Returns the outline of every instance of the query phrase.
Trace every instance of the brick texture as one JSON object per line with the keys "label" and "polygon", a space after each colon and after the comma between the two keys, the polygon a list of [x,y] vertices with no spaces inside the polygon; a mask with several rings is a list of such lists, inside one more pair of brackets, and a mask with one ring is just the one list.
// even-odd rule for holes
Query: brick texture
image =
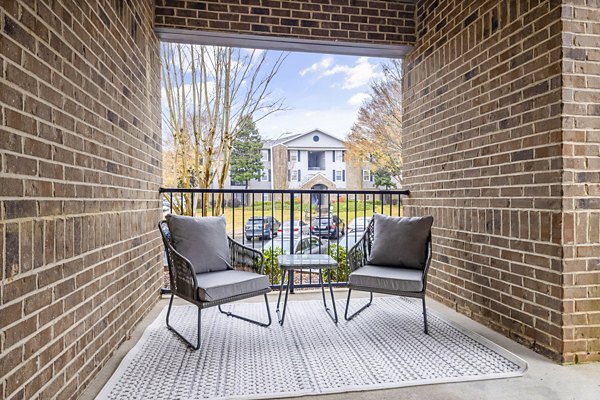
{"label": "brick texture", "polygon": [[563,32],[562,36],[563,56],[563,130],[564,142],[562,150],[564,163],[563,182],[564,197],[563,202],[564,299],[563,304],[564,313],[563,318],[564,352],[565,362],[600,361],[600,4],[595,1],[564,1],[562,9]]}
{"label": "brick texture", "polygon": [[414,9],[414,0],[381,1],[363,0],[333,0],[329,1],[315,0],[293,1],[267,0],[244,1],[236,0],[212,0],[208,1],[186,0],[177,1],[167,0],[157,0],[155,26],[159,28],[173,28],[211,32],[221,32],[285,37],[301,39],[323,40],[387,44],[413,45],[415,38]]}
{"label": "brick texture", "polygon": [[417,39],[415,47],[405,60],[403,134],[404,184],[412,193],[405,210],[408,215],[430,214],[434,216],[434,259],[429,281],[432,297],[557,361],[569,362],[563,356],[563,266],[562,169],[563,165],[561,76],[562,44],[561,3],[549,0],[440,2],[432,0],[418,0],[416,9]]}
{"label": "brick texture", "polygon": [[160,128],[159,43],[153,31],[153,2],[149,0],[115,1],[31,1],[0,1],[0,169],[0,264],[2,284],[0,291],[0,399],[75,398],[158,298],[162,272],[159,239],[154,223],[161,217],[157,190],[161,181],[161,136]]}

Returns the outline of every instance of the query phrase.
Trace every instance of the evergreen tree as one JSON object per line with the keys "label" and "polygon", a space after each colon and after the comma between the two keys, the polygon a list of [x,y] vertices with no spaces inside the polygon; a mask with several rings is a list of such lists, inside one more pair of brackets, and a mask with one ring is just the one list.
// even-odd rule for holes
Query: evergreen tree
{"label": "evergreen tree", "polygon": [[396,188],[396,184],[392,181],[392,176],[389,170],[385,169],[379,169],[374,172],[373,176],[374,186],[378,188],[385,188],[387,191],[391,188]]}
{"label": "evergreen tree", "polygon": [[248,182],[253,179],[259,180],[262,176],[263,170],[263,164],[261,158],[261,151],[263,143],[255,124],[251,116],[245,116],[241,129],[234,142],[231,157],[230,177],[233,182],[244,182],[247,190]]}

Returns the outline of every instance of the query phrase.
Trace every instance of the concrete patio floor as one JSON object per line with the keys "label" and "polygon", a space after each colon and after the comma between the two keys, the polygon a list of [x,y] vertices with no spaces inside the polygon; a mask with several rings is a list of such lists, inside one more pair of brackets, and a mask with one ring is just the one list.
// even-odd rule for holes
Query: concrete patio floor
{"label": "concrete patio floor", "polygon": [[[413,399],[443,400],[460,399],[498,399],[507,400],[511,399],[530,400],[536,399],[553,400],[600,400],[600,363],[565,366],[561,366],[478,323],[428,298],[428,309],[436,313],[447,321],[454,323],[479,334],[496,343],[525,360],[528,364],[528,369],[523,377],[516,378],[445,384],[440,384],[384,390],[345,393],[317,396],[309,396],[312,400]],[[93,399],[101,390],[128,351],[136,344],[145,329],[168,303],[168,297],[164,296],[135,329],[130,339],[124,343],[81,395],[80,399]],[[290,301],[302,301],[320,299],[321,293],[317,291],[300,291],[290,297]],[[347,294],[346,289],[338,289],[335,294],[337,299],[345,299]],[[276,292],[270,294],[270,303],[276,302]],[[288,319],[293,316],[293,305],[288,310]],[[356,298],[365,296],[365,293],[356,293]],[[276,316],[272,308],[274,324]],[[187,304],[181,300],[176,304]],[[261,297],[254,301],[262,301]]]}

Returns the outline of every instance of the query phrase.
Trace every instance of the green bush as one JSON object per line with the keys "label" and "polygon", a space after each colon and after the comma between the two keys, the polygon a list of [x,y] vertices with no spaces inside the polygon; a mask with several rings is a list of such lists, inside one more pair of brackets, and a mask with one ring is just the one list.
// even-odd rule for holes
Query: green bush
{"label": "green bush", "polygon": [[264,249],[263,253],[264,257],[264,274],[269,276],[272,284],[279,284],[281,281],[281,269],[278,262],[277,257],[283,253],[283,252],[281,247],[276,247],[272,248],[268,248]]}
{"label": "green bush", "polygon": [[[334,258],[338,263],[338,268],[331,271],[331,276],[332,282],[343,282],[347,280],[349,266],[348,266],[346,250],[344,247],[335,244],[331,244],[327,250],[327,254]],[[327,276],[328,275],[324,274],[325,281],[327,281]]]}

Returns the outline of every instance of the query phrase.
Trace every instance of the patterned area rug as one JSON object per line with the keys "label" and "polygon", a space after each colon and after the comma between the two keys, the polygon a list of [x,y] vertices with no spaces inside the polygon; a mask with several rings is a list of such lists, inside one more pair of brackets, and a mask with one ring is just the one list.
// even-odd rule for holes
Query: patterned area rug
{"label": "patterned area rug", "polygon": [[[522,375],[528,366],[524,361],[484,338],[451,325],[429,311],[429,335],[424,335],[420,300],[378,297],[368,309],[351,321],[341,320],[336,326],[326,314],[320,301],[301,301],[288,303],[285,326],[278,326],[274,311],[272,326],[264,328],[220,314],[216,308],[204,310],[202,320],[202,347],[197,353],[190,350],[165,327],[166,308],[147,329],[140,340],[125,358],[97,398],[106,399],[256,399],[370,390],[428,384],[513,377]],[[177,306],[172,311],[172,322],[187,337],[195,341],[196,308],[192,306]],[[234,312],[261,320],[265,318],[264,303],[238,303],[230,306]],[[337,301],[338,311],[343,312],[345,301]],[[358,299],[353,304],[358,306],[367,299]]]}

